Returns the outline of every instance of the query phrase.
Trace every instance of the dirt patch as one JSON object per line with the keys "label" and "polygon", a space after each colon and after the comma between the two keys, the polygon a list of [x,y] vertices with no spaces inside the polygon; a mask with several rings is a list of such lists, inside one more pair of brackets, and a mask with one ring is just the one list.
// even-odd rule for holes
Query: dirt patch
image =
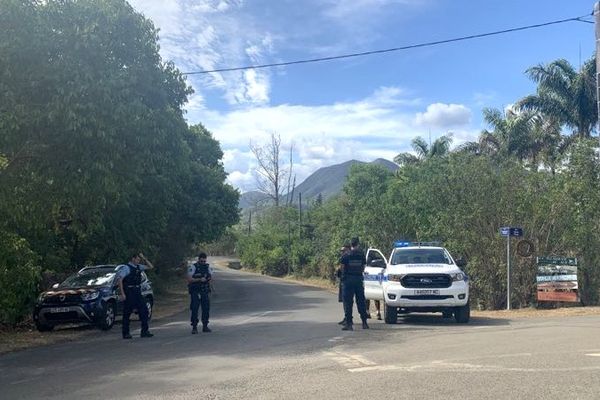
{"label": "dirt patch", "polygon": [[472,310],[471,315],[475,317],[495,318],[504,319],[527,318],[547,318],[556,317],[579,316],[583,316],[600,315],[600,307],[596,306],[588,306],[584,307],[568,307],[553,309],[544,309],[528,308],[509,310],[481,311]]}

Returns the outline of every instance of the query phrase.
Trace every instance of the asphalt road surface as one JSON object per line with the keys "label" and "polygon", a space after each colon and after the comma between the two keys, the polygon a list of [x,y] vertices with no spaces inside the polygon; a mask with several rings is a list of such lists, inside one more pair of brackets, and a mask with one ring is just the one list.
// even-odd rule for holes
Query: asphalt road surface
{"label": "asphalt road surface", "polygon": [[475,318],[468,325],[459,325],[436,314],[401,318],[396,326],[371,319],[371,329],[342,332],[337,324],[343,315],[336,295],[323,290],[238,271],[221,269],[216,272],[211,323],[213,332],[191,335],[187,313],[151,323],[151,329],[156,336],[150,339],[139,339],[139,325],[133,325],[134,340],[125,341],[120,338],[120,325],[82,340],[0,355],[0,399],[351,399],[368,398],[391,399],[600,399],[600,318],[595,316],[541,319],[500,320]]}

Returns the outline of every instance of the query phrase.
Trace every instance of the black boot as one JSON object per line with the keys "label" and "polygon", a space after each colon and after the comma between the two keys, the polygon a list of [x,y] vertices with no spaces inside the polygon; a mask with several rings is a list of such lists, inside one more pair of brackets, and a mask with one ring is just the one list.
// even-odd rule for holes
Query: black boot
{"label": "black boot", "polygon": [[197,334],[198,332],[197,326],[194,325],[192,328],[192,329],[191,333],[193,334]]}
{"label": "black boot", "polygon": [[210,328],[208,328],[208,325],[203,325],[202,332],[212,332]]}
{"label": "black boot", "polygon": [[353,325],[351,324],[345,324],[342,328],[343,331],[353,331]]}
{"label": "black boot", "polygon": [[340,325],[346,325],[346,320],[345,318],[343,319],[339,322],[337,323]]}
{"label": "black boot", "polygon": [[362,329],[369,329],[369,325],[367,323],[366,319],[362,321]]}

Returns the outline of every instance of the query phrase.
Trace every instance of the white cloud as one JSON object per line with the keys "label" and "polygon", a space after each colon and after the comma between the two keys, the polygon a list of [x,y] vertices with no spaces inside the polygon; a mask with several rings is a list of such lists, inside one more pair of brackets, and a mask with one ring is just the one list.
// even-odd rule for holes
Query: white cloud
{"label": "white cloud", "polygon": [[[273,38],[267,27],[259,28],[247,22],[253,17],[243,14],[244,1],[239,0],[130,0],[131,5],[151,19],[160,30],[161,55],[165,59],[174,61],[182,72],[203,71],[262,62],[275,51]],[[189,81],[197,92],[203,97],[203,90],[220,90],[223,94],[223,98],[232,105],[247,104],[264,104],[269,101],[270,83],[270,72],[266,70],[256,70],[190,75]]]}
{"label": "white cloud", "polygon": [[238,149],[225,149],[224,151],[223,162],[224,166],[227,171],[236,171],[242,173],[247,173],[250,169],[250,165],[254,162],[255,158],[251,151],[242,151]]}
{"label": "white cloud", "polygon": [[[365,98],[354,101],[312,106],[287,104],[272,106],[257,106],[226,112],[204,109],[189,112],[190,120],[201,122],[211,131],[224,149],[224,165],[230,174],[229,181],[244,191],[255,189],[255,180],[250,172],[256,163],[248,147],[250,140],[255,144],[267,143],[271,132],[279,133],[282,143],[282,161],[287,163],[289,145],[294,144],[294,166],[298,184],[318,168],[352,160],[371,161],[377,158],[392,160],[397,153],[411,150],[410,141],[417,136],[428,137],[428,128],[415,123],[416,117],[415,107],[420,104],[420,100],[409,97],[406,91],[397,87],[381,87]],[[456,144],[477,138],[477,133],[459,129],[454,131]],[[447,109],[457,108],[450,105]]]}
{"label": "white cloud", "polygon": [[253,173],[250,171],[243,173],[239,171],[234,171],[229,174],[227,181],[234,187],[239,189],[243,192],[254,190],[256,189],[256,181]]}
{"label": "white cloud", "polygon": [[428,105],[426,112],[416,114],[415,123],[419,126],[444,129],[448,129],[456,127],[465,126],[469,124],[471,120],[472,114],[471,110],[467,107],[461,104],[453,104],[436,103]]}

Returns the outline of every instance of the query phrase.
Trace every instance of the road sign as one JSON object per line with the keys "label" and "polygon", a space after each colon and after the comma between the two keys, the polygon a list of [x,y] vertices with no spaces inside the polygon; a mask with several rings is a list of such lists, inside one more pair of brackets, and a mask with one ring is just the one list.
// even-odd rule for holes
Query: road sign
{"label": "road sign", "polygon": [[510,236],[519,237],[523,236],[523,229],[521,228],[515,227],[511,227],[510,230]]}
{"label": "road sign", "polygon": [[578,265],[577,258],[573,257],[551,256],[544,257],[537,257],[537,265],[559,265],[576,266]]}
{"label": "road sign", "polygon": [[510,237],[508,236],[515,237],[519,237],[523,236],[523,229],[518,227],[501,227],[500,230],[500,235],[504,237]]}

